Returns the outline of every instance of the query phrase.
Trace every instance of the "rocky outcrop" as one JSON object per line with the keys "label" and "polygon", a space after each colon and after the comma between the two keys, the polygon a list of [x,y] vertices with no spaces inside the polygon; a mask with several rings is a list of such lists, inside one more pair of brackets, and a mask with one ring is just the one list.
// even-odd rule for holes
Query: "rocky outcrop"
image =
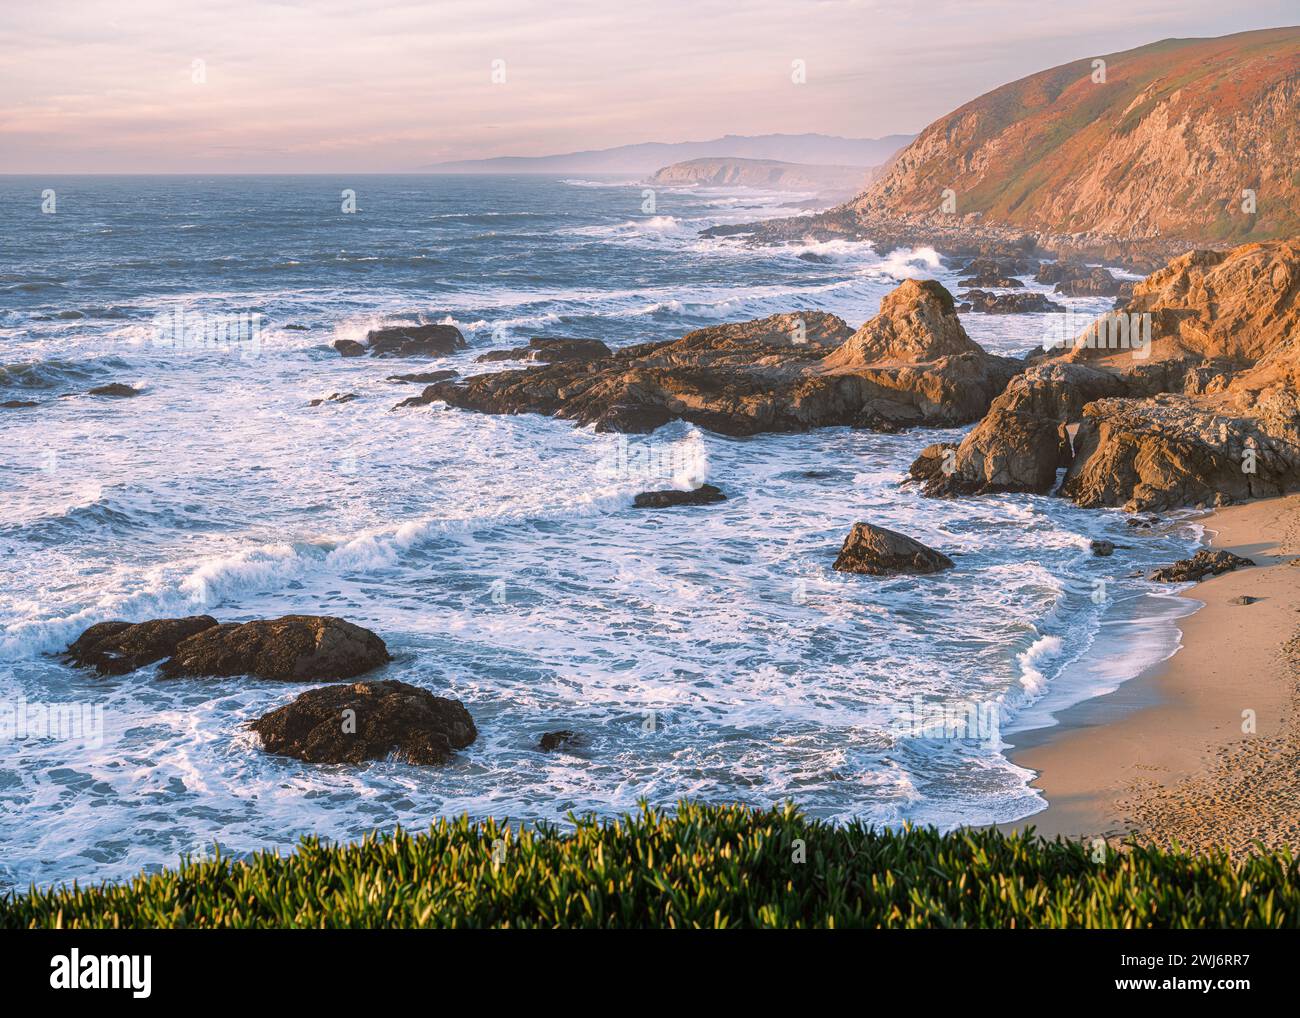
{"label": "rocky outcrop", "polygon": [[725,494],[716,486],[705,483],[692,490],[683,490],[669,489],[639,493],[634,498],[634,508],[664,508],[668,507],[711,504],[726,500]]}
{"label": "rocky outcrop", "polygon": [[984,290],[974,289],[960,295],[959,299],[963,302],[957,309],[962,312],[998,314],[1042,313],[1064,311],[1064,306],[1053,301],[1044,294],[1032,291],[1020,291],[1008,293],[992,293]]}
{"label": "rocky outcrop", "polygon": [[901,573],[928,574],[951,568],[955,565],[949,557],[903,534],[863,522],[857,522],[846,539],[834,564],[836,571],[873,575],[892,575]]}
{"label": "rocky outcrop", "polygon": [[203,615],[173,619],[159,619],[136,623],[113,621],[99,623],[87,629],[66,649],[67,662],[77,667],[92,667],[100,674],[124,674],[171,656],[182,641],[198,633],[219,625],[212,616]]}
{"label": "rocky outcrop", "polygon": [[301,682],[349,679],[387,663],[391,659],[383,640],[371,631],[334,617],[293,615],[276,619],[214,625],[186,638],[176,646],[173,656],[160,667],[162,677],[226,677],[244,675],[271,680]]}
{"label": "rocky outcrop", "polygon": [[551,338],[533,337],[527,346],[503,350],[490,351],[476,358],[476,362],[487,362],[517,360],[525,360],[543,363],[550,363],[562,361],[585,361],[609,356],[613,353],[603,341],[594,339],[568,338]]}
{"label": "rocky outcrop", "polygon": [[1048,417],[999,408],[989,413],[963,441],[957,451],[954,471],[935,475],[927,462],[916,476],[928,475],[922,491],[929,496],[977,495],[1000,492],[1045,493],[1054,486],[1058,470],[1070,463],[1070,446],[1064,427]]}
{"label": "rocky outcrop", "polygon": [[309,401],[308,407],[316,407],[328,403],[347,403],[360,397],[355,393],[336,393],[331,394],[327,397],[313,399]]}
{"label": "rocky outcrop", "polygon": [[1167,394],[1144,400],[1101,400],[1088,406],[1075,436],[1075,459],[1062,485],[1061,493],[1083,507],[1124,507],[1131,511],[1159,510],[1183,506],[1211,507],[1281,494],[1300,483],[1300,445],[1270,436],[1255,419],[1219,414],[1184,396]]}
{"label": "rocky outcrop", "polygon": [[123,383],[113,383],[88,390],[87,395],[101,397],[126,398],[135,397],[141,395],[143,391]]}
{"label": "rocky outcrop", "polygon": [[923,493],[935,497],[1011,492],[1048,493],[1055,485],[1058,470],[1069,466],[1073,459],[1067,423],[1078,419],[1085,405],[1093,399],[1129,391],[1124,380],[1102,370],[1083,365],[1059,362],[1035,366],[1012,379],[1003,393],[993,403],[986,417],[965,437],[950,460],[950,469],[945,473],[923,455],[911,468],[911,477],[924,483]]}
{"label": "rocky outcrop", "polygon": [[303,693],[288,704],[252,722],[249,727],[260,736],[266,752],[294,757],[310,763],[358,763],[392,757],[413,765],[445,764],[459,750],[471,745],[478,736],[472,717],[460,701],[439,697],[402,681],[384,681],[328,686]]}
{"label": "rocky outcrop", "polygon": [[[1136,285],[1122,315],[1127,321],[1117,343],[1113,315],[1107,315],[1056,350],[1039,354],[993,403],[987,416],[962,442],[945,473],[936,475],[933,461],[920,458],[911,473],[931,496],[1006,490],[1051,491],[1057,469],[1069,467],[1059,493],[1086,507],[1124,507],[1132,511],[1224,504],[1282,493],[1300,485],[1300,242],[1245,245],[1230,252],[1190,251]],[[1053,432],[1072,436],[1072,442],[1054,441]]]}
{"label": "rocky outcrop", "polygon": [[1254,561],[1223,550],[1200,550],[1192,558],[1180,560],[1169,566],[1163,567],[1152,572],[1148,579],[1157,582],[1199,582],[1207,576],[1216,575],[1241,568],[1255,566]]}
{"label": "rocky outcrop", "polygon": [[446,324],[428,324],[424,325],[396,325],[369,331],[364,344],[348,339],[336,341],[332,346],[343,356],[348,357],[368,354],[375,357],[392,358],[444,356],[466,349],[468,345],[460,331],[456,327]]}
{"label": "rocky outcrop", "polygon": [[950,426],[977,419],[1022,364],[988,354],[965,335],[949,293],[937,283],[908,281],[883,300],[880,314],[853,333],[840,318],[821,312],[792,313],[698,330],[678,340],[620,348],[610,356],[577,363],[562,362],[528,370],[501,372],[433,385],[403,407],[442,401],[454,407],[489,413],[541,413],[592,425],[599,431],[647,432],[678,418],[726,435],[802,431],[821,426],[842,425],[888,429],[915,426]]}
{"label": "rocky outcrop", "polygon": [[7,409],[11,409],[30,408],[38,405],[37,401],[21,400],[7,400],[0,403],[0,408]]}

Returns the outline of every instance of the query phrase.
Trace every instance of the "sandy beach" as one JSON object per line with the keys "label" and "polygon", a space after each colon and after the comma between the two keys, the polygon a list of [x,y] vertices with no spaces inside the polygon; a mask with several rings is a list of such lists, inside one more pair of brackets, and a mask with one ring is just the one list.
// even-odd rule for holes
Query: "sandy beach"
{"label": "sandy beach", "polygon": [[[1012,737],[1014,761],[1039,773],[1035,783],[1049,801],[1049,809],[1007,828],[1031,826],[1046,836],[1115,838],[1133,833],[1143,840],[1201,850],[1222,846],[1238,856],[1256,845],[1300,849],[1300,720],[1297,712],[1300,647],[1300,494],[1228,507],[1210,514],[1204,522],[1213,546],[1253,559],[1258,565],[1207,579],[1181,594],[1205,605],[1181,621],[1182,647],[1172,658],[1111,693],[1063,711],[1059,726]],[[1233,603],[1242,597],[1258,599],[1248,604]]]}

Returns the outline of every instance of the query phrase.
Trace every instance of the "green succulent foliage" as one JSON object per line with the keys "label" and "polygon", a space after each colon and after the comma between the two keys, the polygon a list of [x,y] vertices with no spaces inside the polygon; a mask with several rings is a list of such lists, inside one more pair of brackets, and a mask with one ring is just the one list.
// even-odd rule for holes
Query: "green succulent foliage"
{"label": "green succulent foliage", "polygon": [[790,805],[769,810],[683,803],[670,813],[649,808],[615,821],[573,817],[572,829],[444,819],[420,835],[398,830],[340,846],[305,837],[290,855],[262,851],[243,859],[182,860],[180,867],[118,884],[36,890],[0,899],[0,927],[242,928],[257,927],[752,927],[1239,928],[1300,926],[1300,871],[1289,853],[1259,853],[1234,862],[1221,852],[1199,855],[1132,844],[1120,850],[991,830],[878,829],[859,823],[836,825],[806,818]]}

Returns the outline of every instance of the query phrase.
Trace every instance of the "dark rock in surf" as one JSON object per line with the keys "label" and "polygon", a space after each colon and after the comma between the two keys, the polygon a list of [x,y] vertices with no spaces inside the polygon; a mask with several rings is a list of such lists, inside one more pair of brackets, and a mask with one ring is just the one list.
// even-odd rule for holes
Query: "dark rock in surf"
{"label": "dark rock in surf", "polygon": [[181,642],[198,633],[218,625],[217,619],[203,615],[173,619],[160,619],[136,623],[113,621],[99,623],[87,629],[66,650],[67,662],[77,667],[93,667],[100,674],[124,674],[171,656]]}
{"label": "dark rock in surf", "polygon": [[539,740],[538,747],[542,752],[550,752],[561,749],[567,746],[575,746],[580,744],[581,740],[577,733],[567,730],[556,731],[544,733]]}
{"label": "dark rock in surf", "polygon": [[1090,549],[1095,556],[1102,557],[1108,557],[1112,555],[1116,547],[1112,541],[1100,539],[1090,541]]}
{"label": "dark rock in surf", "polygon": [[376,357],[399,357],[444,356],[467,348],[467,343],[458,328],[445,324],[430,324],[426,325],[401,325],[372,330],[367,334],[366,349],[369,354]]}
{"label": "dark rock in surf", "polygon": [[662,508],[687,505],[703,505],[716,503],[726,500],[725,494],[713,484],[704,484],[699,487],[688,491],[670,489],[638,493],[634,499],[634,508]]}
{"label": "dark rock in surf", "polygon": [[954,562],[944,554],[928,547],[903,534],[863,522],[854,525],[833,565],[836,571],[873,575],[916,574],[929,574],[954,567]]}
{"label": "dark rock in surf", "polygon": [[447,380],[456,377],[458,372],[451,369],[435,371],[393,375],[387,376],[386,381],[393,383],[406,383],[429,384]]}
{"label": "dark rock in surf", "polygon": [[306,692],[248,725],[260,737],[266,752],[293,757],[312,763],[355,763],[392,757],[414,765],[446,764],[456,751],[473,743],[478,735],[472,717],[460,701],[441,697],[398,680],[385,681],[327,686]]}
{"label": "dark rock in surf", "polygon": [[319,406],[327,402],[338,403],[346,403],[359,398],[357,394],[353,393],[334,393],[329,396],[324,398],[319,398],[311,400],[308,405],[311,407]]}
{"label": "dark rock in surf", "polygon": [[1051,300],[1043,294],[1031,291],[1023,291],[995,294],[985,290],[974,289],[960,295],[958,299],[964,302],[957,309],[962,312],[968,312],[992,314],[1009,314],[1055,312],[1065,310],[1064,306]]}
{"label": "dark rock in surf", "polygon": [[227,677],[243,675],[266,679],[303,682],[348,679],[381,666],[392,660],[382,639],[369,630],[335,617],[292,615],[276,619],[216,625],[184,640],[160,669],[162,677]]}
{"label": "dark rock in surf", "polygon": [[366,355],[366,347],[361,343],[354,340],[345,339],[335,341],[332,345],[335,350],[343,357],[354,357]]}
{"label": "dark rock in surf", "polygon": [[143,391],[122,383],[113,383],[88,390],[88,395],[100,397],[127,398],[141,395]]}

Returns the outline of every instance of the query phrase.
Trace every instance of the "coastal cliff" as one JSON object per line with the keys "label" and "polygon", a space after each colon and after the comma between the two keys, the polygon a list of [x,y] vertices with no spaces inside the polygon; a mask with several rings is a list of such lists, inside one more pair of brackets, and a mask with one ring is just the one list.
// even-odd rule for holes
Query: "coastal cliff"
{"label": "coastal cliff", "polygon": [[1227,247],[1247,241],[1285,238],[1300,233],[1300,182],[1293,160],[1300,147],[1300,27],[1288,27],[1203,39],[1169,39],[1131,50],[1072,61],[994,89],[927,126],[878,180],[854,200],[820,215],[721,228],[712,235],[743,234],[759,244],[848,236],[893,245],[927,243],[953,254],[1015,248],[1090,255],[1150,270],[1191,247]]}
{"label": "coastal cliff", "polygon": [[677,163],[660,169],[648,180],[651,185],[675,185],[740,186],[766,190],[809,191],[824,194],[853,195],[871,183],[881,172],[880,168],[806,164],[768,160],[732,158],[704,158]]}

